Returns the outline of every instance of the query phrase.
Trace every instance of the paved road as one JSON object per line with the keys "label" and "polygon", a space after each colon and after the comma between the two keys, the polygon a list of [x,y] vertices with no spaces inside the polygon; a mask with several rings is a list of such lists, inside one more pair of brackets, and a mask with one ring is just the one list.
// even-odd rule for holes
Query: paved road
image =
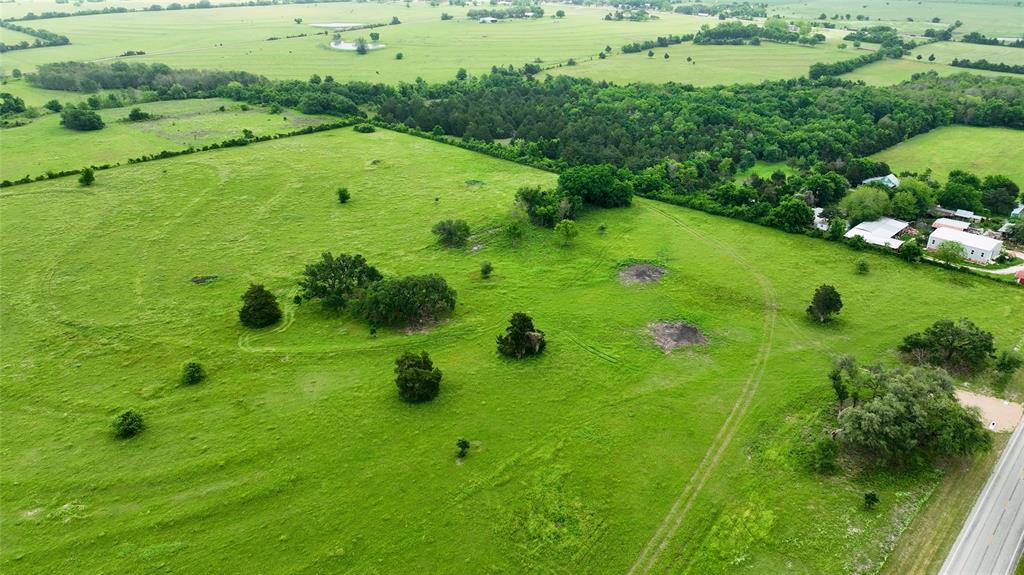
{"label": "paved road", "polygon": [[939,575],[1012,575],[1024,549],[1024,423],[1020,423],[1013,434],[983,490],[971,511],[941,570]]}

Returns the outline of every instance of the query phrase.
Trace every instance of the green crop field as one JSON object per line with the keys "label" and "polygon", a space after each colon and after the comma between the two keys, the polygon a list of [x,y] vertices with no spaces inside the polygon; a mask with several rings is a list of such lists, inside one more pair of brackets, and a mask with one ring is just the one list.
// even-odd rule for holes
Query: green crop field
{"label": "green crop field", "polygon": [[814,47],[763,42],[760,46],[736,46],[681,44],[653,50],[655,56],[649,57],[646,51],[630,54],[617,54],[602,60],[595,57],[586,61],[581,61],[575,66],[564,66],[551,72],[622,83],[637,82],[662,82],[671,81],[696,85],[709,85],[746,83],[806,76],[810,65],[819,62],[832,62],[856,57],[858,53],[852,49],[840,50],[834,40]]}
{"label": "green crop field", "polygon": [[[95,60],[114,58],[128,50],[145,51],[145,56],[130,58],[126,61],[161,62],[172,66],[250,71],[274,78],[308,78],[311,74],[332,75],[339,81],[356,80],[378,82],[414,81],[417,77],[432,81],[451,79],[460,67],[476,74],[487,72],[494,65],[520,65],[540,59],[546,66],[595,55],[609,45],[616,49],[626,43],[655,39],[658,35],[692,33],[703,23],[716,24],[718,19],[665,13],[648,22],[603,21],[608,9],[549,5],[544,19],[504,21],[490,26],[466,17],[467,7],[392,3],[331,3],[116,14],[34,21],[36,25],[70,37],[72,45],[7,53],[3,59],[3,71],[19,68],[27,73],[42,63],[72,59]],[[384,48],[364,54],[330,49],[331,35],[313,35],[324,30],[310,24],[335,22],[386,23],[395,15],[403,24],[378,28]],[[367,30],[341,34],[346,42],[368,34]],[[564,20],[551,17],[558,8],[568,13]],[[455,16],[454,20],[440,21],[442,11]],[[311,34],[301,38],[284,38],[300,34]],[[394,58],[401,51],[403,60]]]}
{"label": "green crop field", "polygon": [[962,169],[974,172],[980,175],[1003,174],[1024,185],[1024,132],[1005,128],[984,128],[965,126],[951,126],[936,129],[873,155],[874,159],[885,161],[896,171],[912,171],[920,173],[930,169],[937,180],[944,181],[951,170]]}
{"label": "green crop field", "polygon": [[844,79],[855,81],[863,81],[870,85],[893,85],[910,79],[914,74],[919,73],[933,71],[942,76],[967,73],[984,76],[996,76],[1019,77],[1020,75],[983,70],[969,69],[934,63],[929,63],[926,59],[929,53],[926,46],[918,51],[926,52],[922,61],[906,57],[897,60],[887,59],[864,66],[841,76]]}
{"label": "green crop field", "polygon": [[[1021,326],[1005,321],[1024,310],[1024,291],[985,280],[645,200],[628,208],[584,213],[576,243],[562,248],[549,231],[534,228],[513,248],[495,230],[507,217],[517,186],[553,184],[556,176],[437,143],[381,130],[364,135],[345,129],[100,171],[88,190],[65,178],[0,190],[0,307],[4,328],[0,518],[5,528],[0,560],[4,573],[222,571],[278,573],[534,573],[625,572],[660,526],[680,522],[652,572],[737,573],[874,571],[939,478],[934,472],[816,476],[805,469],[806,444],[826,425],[816,414],[833,399],[826,375],[834,353],[888,361],[899,338],[940,318],[967,316],[994,333],[999,348],[1019,342]],[[458,306],[449,320],[417,332],[382,330],[373,338],[364,322],[292,303],[298,275],[322,251],[361,253],[388,274],[441,273],[459,293]],[[400,351],[427,349],[444,374],[440,397],[428,404],[406,405],[396,398],[391,367]],[[548,337],[548,350],[534,360],[508,361],[495,354],[494,341],[512,311],[528,311]],[[253,332],[238,325],[239,297],[250,282],[265,283],[285,305],[285,321],[273,328]],[[660,320],[685,320],[704,331],[708,344],[666,354],[654,346],[647,325]],[[837,286],[846,304],[838,322],[824,328],[809,321],[804,311],[813,289],[826,281]],[[475,232],[466,250],[437,248],[429,226],[443,218],[466,218]],[[657,262],[668,271],[658,283],[624,287],[616,276],[620,265],[639,260]],[[130,441],[115,441],[108,430],[113,416],[128,407],[142,411],[148,428]],[[178,385],[179,365],[190,357],[204,362],[210,378],[194,388]],[[454,442],[461,435],[473,443],[468,457],[457,465]],[[862,510],[862,494],[870,488],[882,497],[875,511]],[[494,262],[495,275],[484,281],[477,271],[482,260]],[[345,206],[333,199],[340,184],[353,192]],[[855,273],[860,257],[870,261],[870,274]],[[192,283],[195,276],[217,276],[210,284]]]}
{"label": "green crop field", "polygon": [[[103,130],[84,132],[67,129],[60,125],[60,115],[51,113],[24,126],[4,130],[0,143],[0,154],[3,158],[0,168],[0,179],[17,179],[27,175],[36,176],[46,172],[73,169],[91,165],[126,163],[128,159],[165,150],[177,150],[214,143],[241,136],[244,128],[258,135],[288,132],[327,121],[326,117],[308,116],[289,109],[275,115],[268,114],[265,108],[253,107],[244,112],[237,102],[220,99],[197,100],[152,102],[129,107],[99,110],[107,126]],[[155,116],[153,120],[129,123],[126,118],[130,110],[136,107]]]}

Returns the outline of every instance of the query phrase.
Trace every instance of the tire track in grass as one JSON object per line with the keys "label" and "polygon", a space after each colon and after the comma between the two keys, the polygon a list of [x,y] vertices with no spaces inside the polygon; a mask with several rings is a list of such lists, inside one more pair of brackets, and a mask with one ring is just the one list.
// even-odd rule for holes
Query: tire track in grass
{"label": "tire track in grass", "polygon": [[674,501],[668,512],[627,572],[627,575],[648,574],[656,567],[664,551],[671,543],[700,492],[717,467],[736,434],[740,423],[753,400],[771,354],[777,314],[776,293],[772,284],[758,269],[727,245],[699,232],[668,212],[652,205],[645,207],[661,215],[683,230],[704,243],[713,246],[752,273],[763,290],[764,310],[762,326],[762,340],[755,358],[754,366],[744,384],[740,395],[699,464]]}

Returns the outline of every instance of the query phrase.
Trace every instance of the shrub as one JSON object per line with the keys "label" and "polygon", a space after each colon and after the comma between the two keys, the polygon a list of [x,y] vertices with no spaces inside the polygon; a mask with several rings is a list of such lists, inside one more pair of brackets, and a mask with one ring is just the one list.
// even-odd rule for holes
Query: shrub
{"label": "shrub", "polygon": [[470,447],[470,442],[464,438],[459,438],[456,442],[456,446],[458,450],[458,458],[460,459],[464,458],[467,454]]}
{"label": "shrub", "polygon": [[60,102],[55,99],[52,99],[45,104],[44,103],[44,108],[51,110],[53,112],[61,112],[64,106]]}
{"label": "shrub", "polygon": [[427,352],[423,351],[418,355],[411,352],[406,352],[396,359],[395,371],[396,377],[395,381],[401,400],[411,403],[419,403],[434,399],[438,395],[442,372],[434,366]]}
{"label": "shrub", "polygon": [[481,277],[484,279],[488,279],[493,271],[493,267],[490,261],[485,261],[481,263],[480,270]]}
{"label": "shrub", "polygon": [[200,383],[207,377],[204,368],[198,362],[190,361],[183,366],[181,380],[184,385],[192,385]]}
{"label": "shrub", "polygon": [[348,202],[350,198],[350,194],[346,187],[342,187],[337,190],[337,194],[338,202],[343,204]]}
{"label": "shrub", "polygon": [[861,235],[854,235],[847,240],[847,244],[853,249],[858,251],[862,251],[868,248],[869,244],[867,242]]}
{"label": "shrub", "polygon": [[814,443],[811,451],[810,466],[814,471],[824,474],[831,474],[836,473],[839,469],[838,461],[839,447],[838,443],[830,437],[823,437]]}
{"label": "shrub", "polygon": [[463,220],[443,220],[433,225],[432,232],[438,237],[438,241],[443,245],[449,247],[461,247],[465,246],[470,235],[470,229],[468,224]]}
{"label": "shrub", "polygon": [[144,121],[151,119],[152,115],[148,113],[143,111],[139,108],[132,108],[128,116],[128,120],[133,122]]}
{"label": "shrub", "polygon": [[508,357],[521,358],[525,356],[541,354],[545,348],[546,344],[544,332],[536,329],[530,316],[524,313],[516,312],[511,317],[505,335],[497,336],[497,348],[499,353]]}
{"label": "shrub", "polygon": [[78,179],[79,184],[86,186],[90,186],[94,183],[95,179],[94,171],[91,167],[83,168]]}
{"label": "shrub", "polygon": [[864,494],[863,499],[863,504],[865,509],[870,510],[874,508],[880,501],[878,496],[874,491],[869,491]]}
{"label": "shrub", "polygon": [[861,257],[856,263],[856,270],[858,274],[867,274],[869,271],[869,264],[867,260]]}
{"label": "shrub", "polygon": [[398,60],[402,60],[404,57],[403,53],[401,52],[399,52],[395,54],[395,59]]}
{"label": "shrub", "polygon": [[561,241],[563,246],[567,246],[578,236],[579,232],[577,225],[573,220],[565,219],[560,222],[555,226],[554,231]]}
{"label": "shrub", "polygon": [[79,131],[89,131],[102,129],[105,125],[101,117],[95,111],[68,106],[63,109],[61,113],[61,125],[67,128]]}
{"label": "shrub", "polygon": [[133,410],[128,410],[114,418],[113,429],[116,437],[123,439],[131,438],[141,432],[144,427],[144,423],[141,414]]}
{"label": "shrub", "polygon": [[261,284],[251,284],[242,297],[244,303],[239,312],[239,318],[242,324],[247,327],[256,329],[266,327],[277,323],[281,318],[282,314],[275,296]]}
{"label": "shrub", "polygon": [[453,311],[456,303],[456,292],[448,286],[444,278],[436,274],[384,279],[370,286],[360,306],[360,311],[371,325],[406,325],[427,323]]}
{"label": "shrub", "polygon": [[909,262],[917,262],[921,260],[924,254],[923,250],[920,245],[916,240],[908,240],[903,243],[898,250],[898,253],[900,257]]}
{"label": "shrub", "polygon": [[375,128],[373,125],[366,123],[356,124],[353,128],[353,130],[359,133],[371,133],[375,132]]}

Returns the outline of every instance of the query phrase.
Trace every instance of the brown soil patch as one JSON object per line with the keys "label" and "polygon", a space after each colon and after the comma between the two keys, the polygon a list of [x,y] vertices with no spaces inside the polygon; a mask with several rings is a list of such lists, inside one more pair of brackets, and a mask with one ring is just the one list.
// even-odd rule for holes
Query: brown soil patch
{"label": "brown soil patch", "polygon": [[619,280],[624,285],[643,284],[656,282],[666,273],[665,269],[652,264],[635,264],[622,268],[619,272]]}
{"label": "brown soil patch", "polygon": [[699,329],[681,321],[674,322],[657,322],[649,324],[649,329],[655,340],[656,345],[666,353],[670,352],[674,349],[680,347],[705,344],[708,340]]}

